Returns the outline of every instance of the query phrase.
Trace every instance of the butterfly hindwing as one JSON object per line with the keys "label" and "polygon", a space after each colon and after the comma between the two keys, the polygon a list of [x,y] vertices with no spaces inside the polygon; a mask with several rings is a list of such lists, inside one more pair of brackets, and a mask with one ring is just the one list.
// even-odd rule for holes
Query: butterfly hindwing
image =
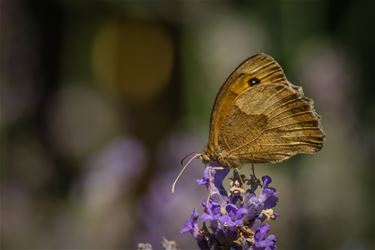
{"label": "butterfly hindwing", "polygon": [[302,91],[297,91],[290,85],[273,83],[265,85],[258,86],[245,91],[236,98],[230,107],[221,127],[219,137],[225,138],[225,144],[220,145],[227,157],[244,162],[277,162],[282,161],[298,153],[313,153],[321,149],[324,136],[319,124],[319,117],[313,107],[311,99],[304,97]]}

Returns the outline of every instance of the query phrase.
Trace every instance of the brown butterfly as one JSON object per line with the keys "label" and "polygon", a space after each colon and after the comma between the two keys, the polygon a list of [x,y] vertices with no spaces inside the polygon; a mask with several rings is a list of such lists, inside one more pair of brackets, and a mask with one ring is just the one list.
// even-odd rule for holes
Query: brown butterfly
{"label": "brown butterfly", "polygon": [[305,97],[301,87],[291,84],[287,79],[280,65],[270,56],[262,52],[247,59],[232,72],[221,88],[217,96],[212,110],[208,145],[202,152],[195,155],[189,162],[194,158],[199,158],[206,164],[217,161],[222,167],[237,168],[246,163],[274,163],[283,161],[299,153],[315,153],[321,149],[325,135],[320,126],[320,118],[314,109],[312,99]]}

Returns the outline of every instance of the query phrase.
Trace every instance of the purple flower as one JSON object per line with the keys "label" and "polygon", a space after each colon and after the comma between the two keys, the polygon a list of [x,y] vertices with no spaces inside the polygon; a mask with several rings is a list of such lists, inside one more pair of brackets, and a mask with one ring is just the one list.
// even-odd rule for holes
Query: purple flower
{"label": "purple flower", "polygon": [[242,226],[243,224],[243,220],[244,216],[248,214],[248,213],[247,209],[243,208],[239,208],[239,210],[235,205],[231,204],[228,204],[225,209],[227,213],[228,214],[222,215],[220,221],[221,221],[229,226]]}
{"label": "purple flower", "polygon": [[243,207],[247,209],[248,211],[247,219],[250,220],[254,219],[256,216],[260,214],[264,207],[264,205],[261,200],[252,193],[247,192],[244,197],[244,203]]}
{"label": "purple flower", "polygon": [[272,208],[276,206],[278,200],[277,193],[275,188],[269,187],[269,185],[272,181],[271,177],[267,176],[263,176],[262,178],[263,186],[262,192],[259,197],[262,203],[263,202],[264,203],[264,207],[265,209]]}
{"label": "purple flower", "polygon": [[255,241],[254,246],[253,244],[252,250],[271,250],[276,249],[276,237],[273,235],[272,234],[267,236],[267,235],[269,231],[270,227],[268,224],[264,224],[260,226],[259,226],[255,233],[255,238],[254,236]]}
{"label": "purple flower", "polygon": [[186,222],[184,227],[181,229],[180,233],[184,233],[189,232],[193,235],[197,242],[197,243],[201,250],[202,249],[207,249],[209,248],[208,243],[205,238],[204,235],[202,235],[197,223],[198,218],[198,214],[196,210],[197,209],[194,209],[192,214],[191,219]]}
{"label": "purple flower", "polygon": [[186,222],[184,227],[181,229],[180,233],[184,233],[189,232],[197,239],[197,238],[199,234],[199,230],[197,222],[198,220],[198,214],[196,210],[197,209],[194,209],[192,214],[191,219]]}
{"label": "purple flower", "polygon": [[220,215],[220,211],[221,207],[220,204],[212,202],[211,200],[210,200],[207,205],[207,201],[203,199],[202,203],[202,207],[206,208],[205,209],[205,211],[201,216],[201,220],[204,222],[208,220],[216,220],[218,219]]}
{"label": "purple flower", "polygon": [[211,200],[216,203],[223,205],[225,203],[226,203],[227,198],[227,194],[224,188],[222,183],[227,174],[228,174],[229,170],[225,169],[219,170],[215,170],[210,167],[206,167],[204,171],[204,175],[203,178],[196,180],[197,185],[204,185],[209,191]]}
{"label": "purple flower", "polygon": [[[230,183],[230,187],[227,192],[223,186],[223,182],[230,169],[224,168],[223,170],[213,169],[210,165],[205,169],[203,178],[197,180],[198,185],[203,185],[209,190],[209,199],[202,200],[202,206],[204,211],[199,217],[195,209],[190,221],[187,222],[181,232],[191,232],[197,241],[198,245],[201,249],[242,249],[265,250],[271,250],[276,248],[276,239],[274,235],[268,235],[269,229],[269,225],[263,222],[272,219],[277,219],[279,215],[273,211],[278,201],[277,193],[275,188],[269,186],[272,180],[269,176],[262,176],[262,189],[258,197],[255,192],[260,182],[253,175],[249,180],[237,172],[234,173]],[[198,220],[203,224],[200,228],[198,224]],[[245,192],[245,185],[248,186]]]}
{"label": "purple flower", "polygon": [[[218,192],[223,195],[227,195],[226,191],[223,186],[223,181],[229,172],[229,168],[217,169],[215,170],[210,167],[206,167],[204,171],[204,174],[203,178],[196,180],[197,185],[203,185],[207,187],[205,188],[209,188],[210,182],[210,174],[211,176],[211,192]],[[217,165],[213,164],[209,166],[215,166]]]}
{"label": "purple flower", "polygon": [[226,197],[227,193],[223,185],[223,182],[225,178],[228,174],[230,170],[228,169],[230,168],[222,168],[224,169],[216,170],[214,177],[214,181],[213,183],[215,187],[219,190],[220,194],[225,195]]}
{"label": "purple flower", "polygon": [[[207,189],[209,186],[209,170],[210,172],[209,168],[205,168],[204,172],[204,176],[200,179],[197,179],[196,182],[198,185],[202,185],[206,186]],[[211,173],[215,173],[213,169],[211,172]]]}

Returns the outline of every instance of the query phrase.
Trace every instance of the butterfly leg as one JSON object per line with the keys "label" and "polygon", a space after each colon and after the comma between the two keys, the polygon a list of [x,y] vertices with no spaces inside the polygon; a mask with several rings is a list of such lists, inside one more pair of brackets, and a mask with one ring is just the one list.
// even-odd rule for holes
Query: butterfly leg
{"label": "butterfly leg", "polygon": [[256,190],[258,186],[261,186],[262,187],[261,181],[256,177],[255,172],[254,164],[252,162],[252,172],[250,180],[251,190]]}
{"label": "butterfly leg", "polygon": [[235,168],[233,171],[234,180],[238,180],[241,187],[243,186],[244,182],[244,177],[246,176],[240,175],[240,174],[238,170],[238,168]]}

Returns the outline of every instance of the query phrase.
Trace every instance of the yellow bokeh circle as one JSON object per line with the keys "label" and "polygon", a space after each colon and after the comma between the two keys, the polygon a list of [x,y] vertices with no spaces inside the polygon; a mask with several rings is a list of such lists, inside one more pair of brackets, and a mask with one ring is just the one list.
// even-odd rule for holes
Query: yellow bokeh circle
{"label": "yellow bokeh circle", "polygon": [[143,102],[150,99],[159,93],[168,82],[171,74],[173,62],[173,46],[171,38],[164,28],[160,23],[148,22],[140,22],[121,20],[110,20],[104,22],[99,29],[95,38],[92,51],[92,56],[93,72],[95,77],[100,84],[113,93],[122,95],[130,101],[137,102]]}

